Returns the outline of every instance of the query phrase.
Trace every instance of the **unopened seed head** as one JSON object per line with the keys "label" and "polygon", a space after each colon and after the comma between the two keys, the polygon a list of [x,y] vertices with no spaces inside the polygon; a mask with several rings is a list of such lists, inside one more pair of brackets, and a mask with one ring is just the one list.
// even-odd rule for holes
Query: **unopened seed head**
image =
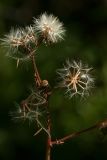
{"label": "unopened seed head", "polygon": [[45,87],[49,85],[48,81],[47,80],[43,80],[42,82],[42,86]]}

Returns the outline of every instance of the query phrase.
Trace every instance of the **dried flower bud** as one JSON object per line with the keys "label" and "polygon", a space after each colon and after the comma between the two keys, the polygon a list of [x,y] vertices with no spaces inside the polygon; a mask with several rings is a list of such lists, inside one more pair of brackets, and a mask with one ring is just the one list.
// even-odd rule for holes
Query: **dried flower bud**
{"label": "dried flower bud", "polygon": [[45,87],[49,85],[48,81],[47,80],[43,80],[42,82],[42,86]]}
{"label": "dried flower bud", "polygon": [[43,40],[44,38],[45,42],[50,42],[55,43],[59,41],[60,40],[62,40],[65,32],[65,30],[62,23],[60,22],[58,18],[53,16],[52,14],[48,15],[46,14],[48,13],[45,13],[41,15],[38,19],[34,19],[34,26],[35,30],[39,32],[42,37],[43,35]]}
{"label": "dried flower bud", "polygon": [[92,89],[93,83],[93,79],[89,73],[92,68],[88,68],[88,67],[83,65],[81,62],[77,63],[78,62],[74,61],[72,63],[68,60],[67,59],[66,64],[63,69],[58,69],[57,72],[60,76],[60,80],[61,80],[59,83],[59,87],[63,87],[67,88],[66,94],[70,95],[69,96],[69,98],[71,98],[75,95],[79,95],[83,96],[85,95],[89,95],[89,91],[91,87]]}

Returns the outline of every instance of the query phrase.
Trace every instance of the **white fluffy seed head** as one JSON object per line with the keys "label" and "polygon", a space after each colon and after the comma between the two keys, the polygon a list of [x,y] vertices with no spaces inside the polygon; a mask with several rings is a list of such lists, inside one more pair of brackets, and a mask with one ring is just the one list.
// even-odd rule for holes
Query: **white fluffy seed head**
{"label": "white fluffy seed head", "polygon": [[36,44],[37,43],[37,39],[36,35],[34,31],[34,28],[32,26],[29,26],[25,27],[24,33],[25,31],[24,36],[24,40],[25,44],[30,43],[35,43]]}
{"label": "white fluffy seed head", "polygon": [[32,50],[34,51],[38,48],[36,47],[37,41],[37,37],[34,31],[34,28],[32,26],[28,26],[24,28],[15,28],[17,29],[12,28],[9,34],[5,35],[6,36],[2,39],[2,44],[6,49],[7,53],[7,57],[8,56],[12,58],[18,60],[16,59],[20,59],[22,61],[28,60],[29,58],[29,56]]}
{"label": "white fluffy seed head", "polygon": [[5,37],[6,38],[2,39],[3,43],[4,46],[9,47],[14,49],[16,48],[17,50],[19,46],[23,46],[25,47],[28,43],[33,42],[35,43],[36,42],[36,38],[33,27],[32,26],[28,26],[27,28],[26,26],[24,30],[24,28],[20,28],[16,29],[12,28],[9,34],[5,35]]}
{"label": "white fluffy seed head", "polygon": [[57,72],[60,77],[59,76],[60,80],[58,87],[62,87],[66,88],[66,94],[70,97],[68,98],[72,98],[75,95],[81,95],[79,96],[89,95],[89,90],[93,87],[94,81],[95,80],[91,77],[90,72],[92,68],[88,68],[88,66],[84,66],[81,61],[77,63],[76,61],[70,62],[68,59],[65,64],[63,69],[58,69]]}
{"label": "white fluffy seed head", "polygon": [[9,34],[5,35],[5,37],[6,38],[2,39],[4,46],[12,48],[18,48],[21,44],[22,46],[22,41],[23,37],[22,30],[20,29],[16,29],[16,30],[12,28]]}
{"label": "white fluffy seed head", "polygon": [[63,26],[63,23],[60,22],[58,18],[53,16],[52,14],[48,15],[49,14],[45,13],[41,15],[38,19],[34,19],[34,27],[37,32],[39,32],[39,34],[41,34],[46,42],[50,42],[54,43],[58,42],[58,41],[63,39],[65,32],[65,30]]}

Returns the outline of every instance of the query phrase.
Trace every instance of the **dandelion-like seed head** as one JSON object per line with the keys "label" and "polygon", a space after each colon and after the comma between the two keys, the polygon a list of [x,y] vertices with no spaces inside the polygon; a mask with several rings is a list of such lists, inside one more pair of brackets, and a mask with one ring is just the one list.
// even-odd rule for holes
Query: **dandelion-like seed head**
{"label": "dandelion-like seed head", "polygon": [[35,43],[36,45],[37,41],[37,38],[35,34],[34,29],[32,26],[27,26],[24,31],[24,40],[25,44],[30,43]]}
{"label": "dandelion-like seed head", "polygon": [[41,15],[38,19],[34,19],[34,26],[35,30],[39,32],[43,37],[46,42],[50,42],[55,43],[59,41],[60,40],[62,40],[65,33],[65,30],[63,26],[63,23],[60,22],[58,18],[53,16],[52,14],[48,15],[49,14],[45,13]]}
{"label": "dandelion-like seed head", "polygon": [[37,42],[37,38],[35,32],[34,33],[34,28],[32,26],[28,26],[24,28],[11,29],[10,33],[6,35],[5,36],[3,40],[2,38],[2,44],[6,49],[7,47],[7,56],[8,56],[12,58],[17,60],[18,59],[22,61],[23,60],[28,60],[32,51],[33,54],[37,48],[36,46]]}
{"label": "dandelion-like seed head", "polygon": [[17,49],[21,44],[22,46],[23,40],[23,31],[20,29],[18,29],[14,30],[16,29],[11,29],[10,33],[4,36],[6,37],[2,40],[4,45],[4,46],[12,48],[16,49],[15,48]]}
{"label": "dandelion-like seed head", "polygon": [[59,87],[62,87],[67,88],[66,92],[67,96],[68,94],[70,99],[71,98],[75,95],[81,95],[79,96],[89,95],[89,91],[91,87],[92,88],[94,80],[93,79],[90,74],[90,72],[92,69],[93,68],[88,68],[88,66],[84,66],[81,61],[77,63],[78,62],[74,61],[72,63],[68,60],[67,59],[66,64],[63,69],[60,69],[56,72],[60,75],[60,79],[61,81],[59,83]]}
{"label": "dandelion-like seed head", "polygon": [[36,89],[36,92],[32,91],[32,92],[27,99],[22,101],[20,105],[16,104],[17,110],[15,112],[11,112],[10,115],[11,115],[13,120],[17,121],[21,120],[25,121],[26,120],[30,122],[28,123],[32,123],[33,122],[37,124],[37,129],[38,127],[37,133],[36,131],[35,135],[39,133],[42,129],[43,130],[49,135],[50,135],[46,127],[47,125],[46,117],[47,113],[47,108],[42,106],[45,104],[46,104],[46,100],[42,96],[43,93],[39,90],[37,91]]}
{"label": "dandelion-like seed head", "polygon": [[21,45],[23,47],[27,47],[27,44],[30,42],[34,42],[34,43],[36,42],[36,38],[33,27],[31,26],[27,26],[27,28],[26,26],[24,30],[24,28],[12,29],[11,30],[9,34],[5,35],[5,37],[6,38],[2,39],[3,43],[3,45],[10,48],[16,50],[14,49],[18,49]]}

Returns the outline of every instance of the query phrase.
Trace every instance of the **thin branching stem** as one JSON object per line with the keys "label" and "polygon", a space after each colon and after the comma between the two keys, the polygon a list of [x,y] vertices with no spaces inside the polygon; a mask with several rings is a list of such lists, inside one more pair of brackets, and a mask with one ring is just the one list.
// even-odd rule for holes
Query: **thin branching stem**
{"label": "thin branching stem", "polygon": [[65,136],[62,138],[52,141],[51,140],[51,145],[56,145],[63,144],[65,141],[75,138],[80,135],[87,132],[91,131],[95,129],[102,129],[107,127],[107,119],[104,120],[104,121],[96,123],[96,124],[91,126],[91,127],[84,129],[83,130],[74,132],[66,136]]}
{"label": "thin branching stem", "polygon": [[37,86],[37,87],[41,85],[41,79],[36,65],[35,58],[34,54],[30,56],[32,57],[31,58],[33,66],[34,72],[35,82]]}
{"label": "thin branching stem", "polygon": [[[47,106],[46,104],[47,108],[47,112],[48,110],[47,117],[47,133],[48,131],[46,146],[47,144],[46,151],[46,160],[51,160],[51,118],[49,110],[48,96],[50,95],[47,95]],[[37,87],[40,87],[41,85],[41,79],[37,68],[35,60],[35,57],[32,53],[31,58],[32,62],[34,71],[35,82]]]}
{"label": "thin branching stem", "polygon": [[46,154],[46,160],[51,160],[51,116],[49,110],[49,104],[47,104],[47,111],[48,109],[47,118],[47,128],[49,135],[48,133],[47,141]]}

